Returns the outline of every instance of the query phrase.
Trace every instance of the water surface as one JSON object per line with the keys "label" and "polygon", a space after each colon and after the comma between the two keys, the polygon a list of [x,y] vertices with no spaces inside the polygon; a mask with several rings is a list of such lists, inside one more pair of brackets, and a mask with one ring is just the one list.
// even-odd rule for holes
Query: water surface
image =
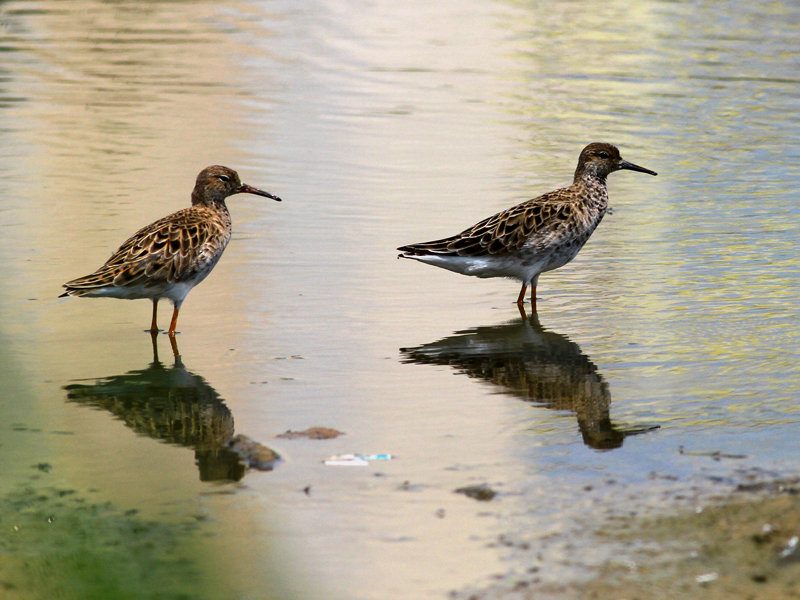
{"label": "water surface", "polygon": [[[700,497],[753,468],[777,474],[797,471],[798,375],[798,119],[798,8],[763,2],[611,2],[588,10],[581,3],[500,1],[375,3],[256,1],[119,3],[10,0],[0,4],[0,297],[3,400],[0,404],[0,491],[8,499],[0,523],[8,533],[26,489],[63,491],[103,508],[102,522],[120,523],[120,541],[142,523],[159,523],[185,569],[162,592],[209,598],[438,598],[538,566],[543,583],[578,578],[610,552],[584,533],[611,515],[670,510],[685,489]],[[613,210],[573,263],[540,279],[538,320],[519,317],[514,281],[472,279],[396,258],[396,246],[448,236],[515,202],[569,184],[581,147],[594,140],[616,143],[626,159],[659,172],[657,178],[621,171],[608,179]],[[188,297],[181,314],[178,364],[162,335],[156,362],[148,334],[150,303],[56,298],[64,281],[92,271],[135,229],[187,204],[195,175],[208,164],[230,165],[249,183],[285,198],[281,205],[245,195],[229,199],[235,235],[216,271]],[[233,433],[245,433],[283,456],[272,472],[247,471],[204,455]],[[325,466],[325,457],[352,452],[393,454],[398,458],[363,468]],[[275,439],[277,433],[324,425],[346,432],[335,440]],[[453,490],[485,483],[499,495],[480,503]],[[14,552],[42,554],[42,538],[32,536]],[[744,456],[715,461],[706,450]],[[198,436],[175,432],[176,425],[199,428]]]}

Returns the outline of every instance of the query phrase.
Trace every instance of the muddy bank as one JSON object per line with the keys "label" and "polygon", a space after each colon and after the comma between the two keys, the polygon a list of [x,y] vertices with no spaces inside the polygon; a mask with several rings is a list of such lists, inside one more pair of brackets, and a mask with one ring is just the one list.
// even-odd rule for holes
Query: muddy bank
{"label": "muddy bank", "polygon": [[797,544],[800,533],[800,496],[797,492],[797,481],[775,482],[771,486],[754,484],[752,488],[743,485],[726,503],[704,509],[700,512],[652,519],[632,524],[628,531],[611,535],[611,540],[623,544],[624,548],[632,551],[627,562],[609,562],[603,566],[595,578],[579,588],[583,598],[665,598],[744,599],[800,597],[800,549]]}
{"label": "muddy bank", "polygon": [[540,582],[535,565],[525,576],[507,575],[485,589],[453,592],[450,597],[477,600],[501,599],[508,600],[556,599],[561,600],[658,600],[662,599],[747,600],[782,598],[800,598],[800,479],[742,482],[724,501],[692,510],[683,509],[669,516],[614,518],[596,530],[587,542],[614,548],[611,557],[589,571],[584,581],[558,584]]}

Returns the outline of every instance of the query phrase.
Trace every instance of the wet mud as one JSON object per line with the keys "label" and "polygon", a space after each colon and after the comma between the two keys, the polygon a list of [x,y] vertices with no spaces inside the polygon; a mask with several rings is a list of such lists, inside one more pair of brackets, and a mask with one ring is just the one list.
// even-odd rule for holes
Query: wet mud
{"label": "wet mud", "polygon": [[675,599],[732,600],[787,599],[800,597],[800,478],[763,480],[752,474],[724,497],[704,506],[680,509],[672,514],[610,519],[590,534],[590,539],[579,543],[591,543],[610,552],[600,566],[588,569],[585,580],[560,583],[544,582],[542,567],[533,565],[524,572],[499,576],[486,588],[450,592],[450,597],[474,600],[505,599],[524,600],[541,599],[564,600],[670,600]]}

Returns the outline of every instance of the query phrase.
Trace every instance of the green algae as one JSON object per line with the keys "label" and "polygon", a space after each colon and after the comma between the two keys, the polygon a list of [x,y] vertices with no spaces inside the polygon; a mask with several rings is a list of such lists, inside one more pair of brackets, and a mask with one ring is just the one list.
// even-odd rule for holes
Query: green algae
{"label": "green algae", "polygon": [[70,490],[27,486],[0,497],[0,599],[126,600],[131,599],[186,600],[200,597],[201,574],[194,561],[185,553],[186,545],[197,535],[199,527],[196,521],[174,522],[159,522],[138,517],[135,511],[123,511],[109,503],[93,503],[89,497]]}

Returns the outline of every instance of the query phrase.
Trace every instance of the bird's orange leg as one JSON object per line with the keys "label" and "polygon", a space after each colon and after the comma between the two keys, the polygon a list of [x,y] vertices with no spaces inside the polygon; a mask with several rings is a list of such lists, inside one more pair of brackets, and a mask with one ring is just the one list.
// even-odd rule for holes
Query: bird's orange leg
{"label": "bird's orange leg", "polygon": [[[517,305],[521,307],[523,305],[525,296],[527,289],[527,285],[523,284],[522,287],[521,291],[516,302]],[[535,291],[535,286],[534,289]]]}
{"label": "bird's orange leg", "polygon": [[157,319],[157,314],[158,298],[153,301],[153,309],[152,320],[150,329],[150,333],[154,334],[158,332]]}
{"label": "bird's orange leg", "polygon": [[168,332],[168,336],[174,336],[176,332],[176,328],[179,311],[179,309],[175,307],[173,314],[170,326]]}
{"label": "bird's orange leg", "polygon": [[533,314],[537,314],[536,293],[536,289],[537,289],[536,285],[532,285],[531,290],[531,310]]}

